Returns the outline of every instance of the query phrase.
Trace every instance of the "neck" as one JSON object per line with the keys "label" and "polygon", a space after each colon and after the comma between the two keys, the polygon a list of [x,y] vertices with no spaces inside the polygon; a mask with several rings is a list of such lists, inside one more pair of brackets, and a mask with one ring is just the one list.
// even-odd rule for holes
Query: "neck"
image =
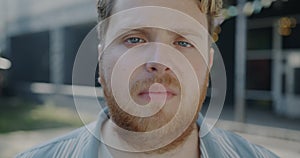
{"label": "neck", "polygon": [[[158,157],[199,157],[200,153],[199,142],[199,131],[196,123],[194,123],[181,136],[171,143],[161,148],[150,151],[142,152],[129,152],[121,150],[118,150],[118,148],[108,148],[111,153],[114,157],[124,157],[122,158],[131,157],[145,157],[149,158],[154,157],[160,158]],[[133,136],[129,136],[124,137],[124,135],[120,135],[118,131],[114,127],[111,121],[106,121],[103,126],[102,131],[103,136],[104,140],[112,143],[118,146],[126,147],[129,151],[136,149],[136,145],[142,145],[148,140],[138,140]]]}

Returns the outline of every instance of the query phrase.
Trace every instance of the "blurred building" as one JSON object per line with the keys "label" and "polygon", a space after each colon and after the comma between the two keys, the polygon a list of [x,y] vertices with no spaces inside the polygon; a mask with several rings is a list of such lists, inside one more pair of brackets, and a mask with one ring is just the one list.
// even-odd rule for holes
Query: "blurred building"
{"label": "blurred building", "polygon": [[[256,104],[259,106],[267,106],[272,111],[277,114],[292,117],[300,118],[300,96],[299,92],[300,88],[297,82],[299,79],[299,66],[300,46],[297,41],[300,39],[300,26],[299,28],[300,13],[296,0],[235,0],[229,0],[231,4],[227,6],[227,14],[232,14],[230,18],[221,25],[222,31],[219,37],[218,45],[222,53],[225,63],[228,80],[228,100],[237,106],[241,106],[235,103],[237,95],[234,92],[239,85],[241,74],[245,74],[243,78],[244,82],[245,94],[242,99],[245,100],[245,104]],[[242,10],[246,15],[246,39],[245,57],[241,56],[241,52],[236,51],[239,44],[235,37],[239,36],[237,29],[239,25],[235,16],[238,12],[238,8],[234,7],[239,3],[244,1]],[[243,67],[243,65],[237,65],[239,59],[245,60],[245,70],[236,68]],[[236,109],[236,113],[242,112]],[[243,70],[240,73],[236,70]]]}
{"label": "blurred building", "polygon": [[[9,88],[14,94],[35,93],[40,93],[32,90],[33,85],[37,85],[44,86],[44,89],[51,89],[51,85],[71,85],[72,81],[72,71],[73,65],[77,51],[82,41],[87,34],[97,23],[96,0],[54,0],[50,1],[34,0],[0,0],[0,47],[2,51],[1,55],[9,58],[12,62],[12,67],[9,71]],[[270,103],[270,109],[276,113],[292,117],[300,117],[300,84],[297,82],[300,78],[300,46],[297,41],[300,41],[300,13],[296,0],[278,0],[273,2],[272,0],[251,1],[251,5],[255,2],[272,2],[269,7],[263,8],[258,12],[251,13],[247,18],[247,41],[245,77],[245,100],[252,101],[258,103]],[[219,38],[217,43],[222,53],[226,68],[228,84],[227,99],[227,105],[232,105],[234,102],[234,89],[236,85],[235,73],[235,62],[239,52],[235,52],[236,17],[227,20],[222,24]],[[236,5],[236,1],[230,0],[230,4]]]}
{"label": "blurred building", "polygon": [[96,0],[59,0],[47,1],[25,0],[1,0],[0,9],[1,20],[0,29],[1,48],[6,50],[1,55],[8,57],[12,62],[12,67],[9,72],[9,86],[11,91],[15,94],[27,92],[32,90],[32,83],[46,83],[67,85],[71,85],[72,81],[72,71],[73,65],[77,51],[82,41],[86,35],[97,23],[97,11],[95,6]]}
{"label": "blurred building", "polygon": [[[247,33],[247,54],[246,58],[247,62],[246,73],[246,78],[247,98],[259,100],[272,100],[273,110],[278,114],[285,115],[291,117],[300,117],[300,86],[297,80],[299,80],[300,48],[298,41],[300,38],[300,11],[296,0],[277,0],[272,3],[270,7],[262,9],[260,13],[256,14],[254,13],[248,18]],[[261,2],[265,2],[268,0],[261,0]]]}

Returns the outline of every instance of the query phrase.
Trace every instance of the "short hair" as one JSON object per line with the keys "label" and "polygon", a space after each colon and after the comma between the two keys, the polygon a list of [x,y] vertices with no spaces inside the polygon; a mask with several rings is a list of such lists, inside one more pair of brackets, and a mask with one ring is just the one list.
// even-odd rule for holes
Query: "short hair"
{"label": "short hair", "polygon": [[[200,1],[200,5],[199,7],[203,13],[207,14],[208,26],[208,32],[212,35],[216,26],[214,22],[215,17],[217,17],[221,14],[221,10],[223,5],[223,0],[198,0]],[[98,18],[98,22],[100,22],[111,16],[111,14],[115,0],[97,0],[97,6]],[[100,25],[102,26],[98,26],[98,34],[100,42],[104,42],[102,37],[105,35],[105,31],[107,30],[108,24],[106,23],[102,24]]]}

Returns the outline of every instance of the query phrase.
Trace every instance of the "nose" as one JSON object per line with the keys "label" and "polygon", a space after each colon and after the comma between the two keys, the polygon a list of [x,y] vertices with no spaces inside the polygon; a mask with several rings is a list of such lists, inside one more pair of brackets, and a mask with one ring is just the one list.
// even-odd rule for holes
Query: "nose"
{"label": "nose", "polygon": [[147,63],[146,64],[146,70],[150,73],[157,73],[161,74],[165,73],[170,70],[170,68],[162,64],[154,62],[149,62]]}
{"label": "nose", "polygon": [[[146,71],[150,73],[163,74],[168,72],[169,70],[170,72],[170,67],[166,66],[166,64],[162,64],[170,60],[170,56],[165,52],[170,51],[165,45],[161,44],[153,44],[148,46],[145,52],[146,52],[148,56],[149,57],[147,62],[145,63]],[[157,41],[161,41],[161,39],[159,40],[155,40]]]}

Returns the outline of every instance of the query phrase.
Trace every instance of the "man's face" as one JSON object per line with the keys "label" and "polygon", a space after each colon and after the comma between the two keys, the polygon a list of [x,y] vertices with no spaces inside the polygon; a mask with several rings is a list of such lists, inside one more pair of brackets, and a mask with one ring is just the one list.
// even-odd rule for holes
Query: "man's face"
{"label": "man's face", "polygon": [[[130,130],[139,131],[148,131],[159,128],[171,120],[176,113],[179,107],[181,99],[185,97],[191,97],[182,91],[188,81],[181,83],[177,75],[173,72],[181,72],[186,70],[180,69],[182,62],[177,60],[171,67],[163,63],[173,60],[169,52],[179,52],[187,59],[196,75],[200,94],[197,98],[191,98],[191,104],[196,103],[198,108],[188,105],[182,105],[189,110],[194,111],[200,110],[206,93],[206,88],[208,77],[208,69],[207,62],[208,52],[204,51],[200,52],[197,48],[193,37],[198,35],[203,40],[195,40],[203,46],[209,45],[207,40],[208,35],[206,31],[193,29],[193,25],[189,25],[182,19],[178,18],[167,21],[154,20],[158,27],[153,27],[149,21],[156,19],[157,15],[154,15],[150,12],[136,12],[136,14],[128,14],[131,16],[121,16],[113,18],[109,23],[108,29],[105,38],[106,43],[102,47],[100,66],[100,73],[101,81],[107,101],[112,119],[119,125]],[[112,84],[111,80],[114,68],[121,57],[128,52],[138,53],[139,59],[143,58],[144,64],[135,67],[131,72],[128,87],[131,96],[134,101],[142,107],[150,102],[160,104],[162,101],[165,105],[154,115],[150,117],[140,117],[132,116],[123,111],[118,105],[112,93]],[[191,17],[205,28],[207,28],[207,24],[206,15],[201,12],[198,0],[135,0],[116,0],[112,14],[137,7],[150,6],[156,6],[174,9]],[[132,66],[136,59],[128,58],[120,66],[125,69]],[[126,83],[125,76],[121,76],[118,81]],[[179,116],[183,118],[187,116]]]}

